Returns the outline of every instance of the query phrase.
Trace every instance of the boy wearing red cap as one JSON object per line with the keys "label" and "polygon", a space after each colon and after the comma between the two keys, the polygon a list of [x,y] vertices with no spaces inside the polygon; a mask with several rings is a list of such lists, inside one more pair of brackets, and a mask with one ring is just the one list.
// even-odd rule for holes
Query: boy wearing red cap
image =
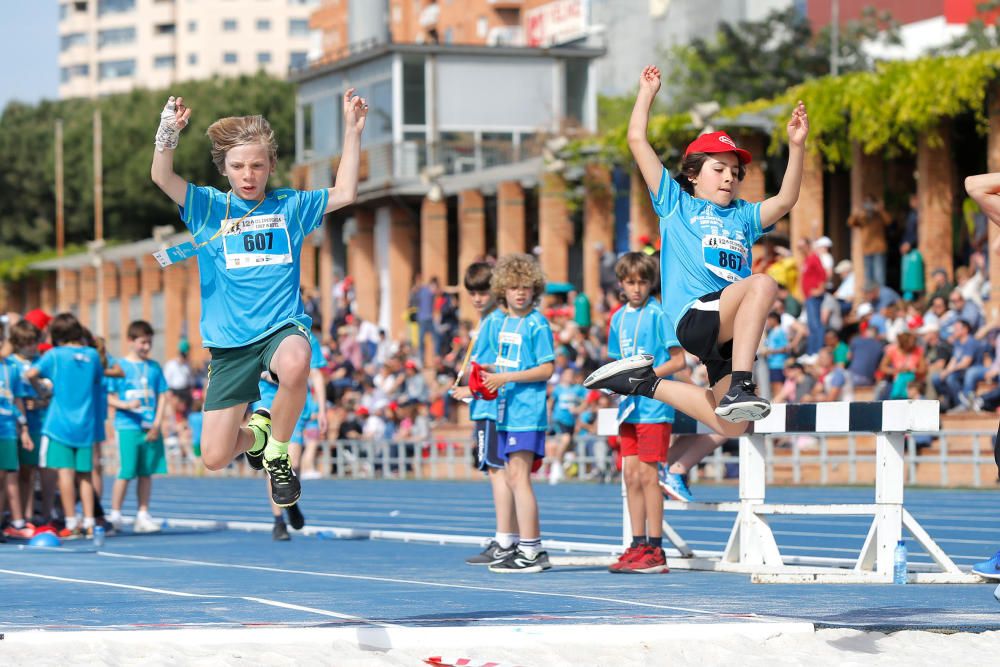
{"label": "boy wearing red cap", "polygon": [[649,110],[660,87],[660,71],[654,66],[644,68],[628,131],[629,145],[649,190],[660,221],[661,252],[661,279],[664,313],[676,328],[676,335],[683,348],[699,357],[708,370],[711,393],[691,384],[660,380],[653,371],[652,355],[637,355],[603,366],[587,379],[585,386],[657,399],[678,408],[722,434],[736,436],[747,430],[744,422],[761,419],[770,413],[770,402],[757,396],[751,369],[767,315],[777,292],[776,282],[765,274],[751,275],[750,251],[754,242],[790,211],[798,197],[808,125],[804,104],[798,102],[788,123],[789,158],[779,193],[759,204],[737,199],[739,185],[751,156],[722,131],[699,136],[686,150],[678,181],[671,179],[646,137]]}

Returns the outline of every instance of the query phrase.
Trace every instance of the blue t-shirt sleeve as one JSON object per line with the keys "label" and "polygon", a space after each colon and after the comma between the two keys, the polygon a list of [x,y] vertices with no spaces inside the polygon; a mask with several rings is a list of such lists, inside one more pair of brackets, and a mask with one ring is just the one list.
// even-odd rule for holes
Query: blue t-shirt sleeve
{"label": "blue t-shirt sleeve", "polygon": [[834,371],[830,379],[831,386],[836,388],[840,388],[844,387],[846,383],[846,379],[844,373],[838,369]]}
{"label": "blue t-shirt sleeve", "polygon": [[188,182],[184,206],[178,207],[180,217],[189,231],[196,239],[203,242],[208,239],[198,239],[198,235],[206,231],[213,216],[213,209],[222,205],[215,213],[214,217],[221,222],[224,215],[224,204],[216,201],[220,192],[214,188],[207,186],[198,186]]}
{"label": "blue t-shirt sleeve", "polygon": [[667,169],[663,168],[661,174],[660,181],[656,192],[650,191],[651,198],[654,210],[660,218],[668,217],[673,210],[678,205],[682,191],[679,184],[671,177]]}
{"label": "blue t-shirt sleeve", "polygon": [[552,332],[548,322],[540,317],[542,324],[534,329],[532,335],[533,339],[532,344],[536,354],[536,366],[554,361],[555,356],[554,349],[554,340]]}
{"label": "blue t-shirt sleeve", "polygon": [[309,335],[309,339],[311,350],[310,368],[313,369],[322,368],[326,365],[318,339],[310,332]]}
{"label": "blue t-shirt sleeve", "polygon": [[748,245],[752,245],[762,236],[773,229],[773,225],[765,229],[761,227],[760,207],[760,203],[751,203],[744,200],[738,200],[735,204],[737,208],[736,214],[737,218],[744,227]]}
{"label": "blue t-shirt sleeve", "polygon": [[154,391],[158,396],[168,392],[168,386],[166,382],[165,377],[159,364],[155,362],[154,385]]}
{"label": "blue t-shirt sleeve", "polygon": [[54,371],[55,355],[51,352],[47,352],[32,364],[33,368],[37,369],[41,377],[51,379]]}
{"label": "blue t-shirt sleeve", "polygon": [[621,359],[621,354],[618,329],[624,308],[620,308],[612,317],[611,324],[609,328],[607,347],[608,357],[611,359]]}
{"label": "blue t-shirt sleeve", "polygon": [[328,189],[321,190],[297,191],[297,209],[296,214],[298,223],[304,236],[309,234],[321,225],[328,201]]}

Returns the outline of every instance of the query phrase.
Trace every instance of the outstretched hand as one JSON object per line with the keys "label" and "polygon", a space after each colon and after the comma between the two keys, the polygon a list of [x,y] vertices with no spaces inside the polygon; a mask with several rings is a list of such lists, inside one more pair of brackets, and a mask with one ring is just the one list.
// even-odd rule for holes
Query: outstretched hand
{"label": "outstretched hand", "polygon": [[649,92],[651,96],[655,96],[659,90],[661,85],[661,72],[656,66],[650,65],[644,68],[640,76],[639,85],[640,92]]}
{"label": "outstretched hand", "polygon": [[809,131],[808,117],[804,103],[800,99],[793,110],[791,118],[788,123],[787,129],[790,145],[803,146]]}
{"label": "outstretched hand", "polygon": [[356,89],[352,87],[346,91],[343,100],[343,110],[345,121],[345,128],[354,130],[360,133],[364,128],[366,119],[368,112],[368,104],[364,98],[354,95]]}
{"label": "outstretched hand", "polygon": [[191,108],[184,106],[183,97],[176,97],[170,96],[164,109],[166,111],[173,111],[173,116],[172,118],[177,129],[181,130],[188,124],[191,114]]}

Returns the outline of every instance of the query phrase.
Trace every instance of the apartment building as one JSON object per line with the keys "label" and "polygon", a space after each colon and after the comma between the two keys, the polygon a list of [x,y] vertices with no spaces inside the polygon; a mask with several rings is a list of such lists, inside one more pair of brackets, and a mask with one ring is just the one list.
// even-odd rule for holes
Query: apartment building
{"label": "apartment building", "polygon": [[309,16],[319,6],[319,0],[59,0],[60,74],[59,96],[63,98],[90,97],[125,92],[136,87],[161,88],[178,81],[206,78],[216,75],[233,76],[262,70],[277,76],[285,76],[290,68],[303,67],[313,49],[314,56],[319,54],[320,35],[309,28]]}

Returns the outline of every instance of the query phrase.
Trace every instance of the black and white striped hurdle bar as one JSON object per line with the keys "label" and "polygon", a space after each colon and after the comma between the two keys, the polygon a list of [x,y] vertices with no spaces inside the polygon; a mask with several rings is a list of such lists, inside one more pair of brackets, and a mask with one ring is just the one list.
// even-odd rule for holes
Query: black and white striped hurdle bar
{"label": "black and white striped hurdle bar", "polygon": [[[891,400],[878,402],[842,402],[774,404],[768,417],[753,423],[753,427],[749,434],[869,433],[937,432],[940,427],[940,410],[938,400]],[[672,433],[680,435],[714,433],[711,429],[677,410]]]}

